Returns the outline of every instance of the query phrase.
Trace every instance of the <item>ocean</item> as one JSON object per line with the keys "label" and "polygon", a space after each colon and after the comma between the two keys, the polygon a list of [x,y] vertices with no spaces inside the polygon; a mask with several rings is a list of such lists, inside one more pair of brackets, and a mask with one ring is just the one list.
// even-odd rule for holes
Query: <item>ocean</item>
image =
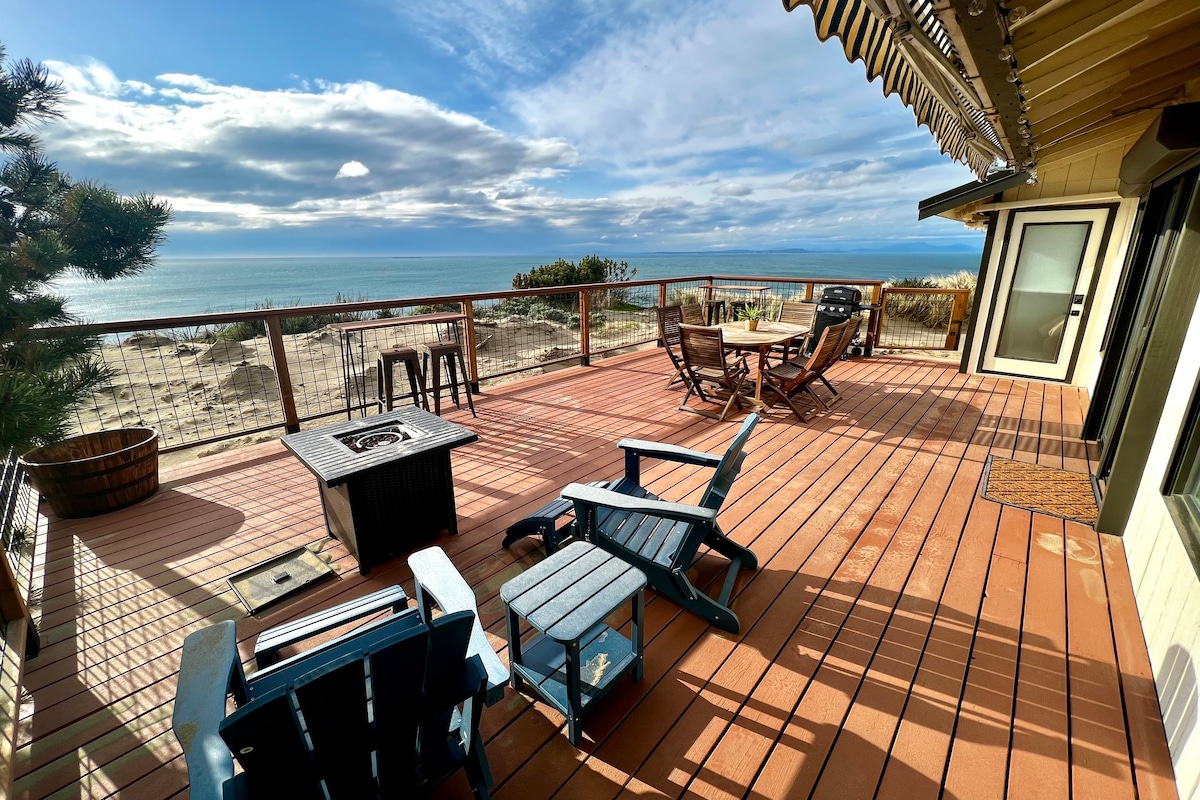
{"label": "ocean", "polygon": [[[154,268],[138,276],[101,283],[72,275],[57,282],[53,288],[68,299],[68,310],[82,321],[108,322],[249,309],[266,304],[278,307],[331,303],[338,294],[353,300],[361,298],[375,300],[510,289],[513,276],[560,256],[521,256],[198,258],[162,257]],[[980,257],[975,253],[915,254],[774,253],[770,252],[713,254],[642,254],[610,257],[628,262],[640,279],[715,274],[778,277],[887,279],[950,274],[963,269],[977,271]],[[579,254],[562,256],[577,261]]]}

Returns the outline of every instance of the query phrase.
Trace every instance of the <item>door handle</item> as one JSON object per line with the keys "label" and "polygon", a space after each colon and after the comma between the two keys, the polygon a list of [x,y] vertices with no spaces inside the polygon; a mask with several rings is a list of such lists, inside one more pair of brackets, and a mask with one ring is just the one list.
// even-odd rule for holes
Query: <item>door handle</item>
{"label": "door handle", "polygon": [[1070,311],[1070,316],[1075,317],[1077,317],[1081,315],[1081,311],[1077,309],[1074,309]]}

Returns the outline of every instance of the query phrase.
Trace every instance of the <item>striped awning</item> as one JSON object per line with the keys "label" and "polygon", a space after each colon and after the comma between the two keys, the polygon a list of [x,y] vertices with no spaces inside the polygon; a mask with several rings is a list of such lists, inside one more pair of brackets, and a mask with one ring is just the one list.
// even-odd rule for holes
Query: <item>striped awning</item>
{"label": "striped awning", "polygon": [[[898,45],[893,35],[892,23],[875,15],[864,0],[782,0],[788,12],[803,4],[812,9],[818,38],[822,41],[837,36],[849,61],[863,60],[869,81],[881,76],[885,96],[894,93],[913,110],[918,123],[929,128],[943,153],[969,166],[982,180],[995,165],[1001,150],[999,138],[984,114],[951,85],[945,83],[935,92],[921,74],[922,68],[913,64]],[[935,14],[931,0],[900,0],[911,8],[912,18],[948,65],[958,62],[953,43]]]}

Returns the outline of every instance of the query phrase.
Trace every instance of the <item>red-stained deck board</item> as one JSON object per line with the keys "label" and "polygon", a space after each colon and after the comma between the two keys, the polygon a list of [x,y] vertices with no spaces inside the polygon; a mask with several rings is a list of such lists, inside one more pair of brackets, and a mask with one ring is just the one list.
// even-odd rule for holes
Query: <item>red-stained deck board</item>
{"label": "red-stained deck board", "polygon": [[1044,793],[1050,796],[1067,796],[1070,788],[1068,741],[1066,636],[1066,616],[1064,584],[1065,539],[1062,520],[1034,513],[1032,521],[1017,691],[1009,767],[1008,796],[1014,798],[1038,796]]}
{"label": "red-stained deck board", "polygon": [[[786,484],[797,488],[808,487],[802,495],[813,499],[811,504],[795,503],[779,512],[781,500],[786,507],[797,495],[783,495],[774,483],[786,466],[796,470],[794,457],[786,462],[778,462],[778,455],[771,455],[772,480],[762,482],[751,490],[756,494],[765,491],[769,501],[756,509],[753,519],[742,521],[741,525],[775,521],[752,543],[764,565],[754,576],[751,590],[742,590],[735,605],[744,625],[749,626],[774,599],[775,606],[782,606],[777,597],[799,566],[820,542],[829,523],[814,522],[814,514],[837,504],[822,502],[847,474],[863,473],[856,468],[861,456],[848,449],[855,436],[866,431],[857,427],[834,439],[826,433],[811,446],[819,455]],[[636,769],[656,748],[655,741],[668,733],[682,712],[695,697],[696,676],[704,675],[703,663],[717,664],[728,651],[725,638],[718,637],[705,642],[706,651],[681,651],[674,679],[663,682],[665,692],[651,692],[635,709],[629,720],[646,733],[644,738],[609,738],[595,751],[596,755]],[[879,404],[857,419],[865,423],[882,417],[889,404]],[[569,795],[581,778],[577,777],[564,787],[564,797]],[[691,628],[695,619],[686,613],[680,623]],[[855,445],[862,453],[870,449]],[[696,635],[704,634],[701,625]]]}
{"label": "red-stained deck board", "polygon": [[[800,459],[779,460],[790,451],[784,449],[767,457],[762,466],[771,468],[771,479],[748,485],[748,490],[763,501],[749,504],[735,500],[722,515],[722,523],[729,530],[751,524],[757,529],[779,519],[751,543],[762,565],[752,580],[752,591],[743,588],[735,605],[744,627],[749,627],[761,608],[769,604],[796,569],[797,562],[782,563],[777,556],[781,542],[791,540],[804,552],[810,552],[820,540],[819,534],[796,538],[798,520],[781,511],[793,495],[783,495],[772,483],[804,464]],[[660,732],[666,736],[680,711],[661,703],[676,699],[686,703],[694,699],[695,676],[706,678],[712,674],[712,667],[705,668],[704,664],[719,664],[728,652],[725,638],[713,638],[682,654],[687,664],[677,681],[685,692],[672,692],[662,697],[653,693],[649,697],[656,702],[649,716],[638,721],[637,727],[646,733],[646,737],[605,743],[598,751],[622,764],[641,765]],[[819,456],[786,484],[800,488],[816,479],[817,492],[828,493],[837,487],[838,481],[853,469],[857,459],[845,456],[853,441],[852,434],[836,438],[823,433],[812,448]],[[534,761],[523,770],[535,782],[542,779]],[[875,405],[863,420],[874,419],[891,405]],[[656,669],[653,639],[648,650],[648,670]],[[752,511],[758,522],[737,518],[745,515],[745,507]],[[690,628],[698,621],[686,614],[684,624]],[[605,749],[611,743],[622,749],[615,751]],[[865,454],[870,445],[856,445]],[[825,418],[823,424],[836,424],[832,418]],[[698,636],[705,629],[702,625],[695,629]],[[828,504],[813,507],[829,508]]]}
{"label": "red-stained deck board", "polygon": [[[821,628],[834,623],[833,615],[818,619],[818,630],[807,629],[807,621],[783,650],[763,683],[742,712],[752,720],[758,704],[771,695],[790,721],[780,740],[779,733],[765,737],[751,725],[731,727],[705,769],[708,775],[729,773],[718,760],[723,752],[743,758],[760,747],[769,758],[753,789],[757,795],[784,797],[807,794],[815,784],[825,755],[835,738],[851,698],[930,528],[927,522],[910,523],[909,514],[920,518],[920,504],[939,503],[946,484],[927,480],[939,453],[961,417],[933,412],[925,420],[941,420],[925,428],[927,435],[914,455],[897,451],[887,466],[903,469],[833,580],[832,591],[822,591],[822,602],[831,598],[832,612],[846,614],[835,637],[823,653],[819,648],[825,644]],[[945,402],[966,408],[974,388],[962,388]],[[719,796],[701,773],[694,788],[700,795]],[[907,438],[920,441],[920,431],[915,429]],[[808,680],[787,680],[788,675],[803,676]]]}
{"label": "red-stained deck board", "polygon": [[1065,524],[1067,552],[1066,560],[1069,662],[1068,683],[1070,694],[1071,730],[1070,742],[1073,790],[1077,797],[1131,798],[1135,796],[1119,676],[1117,668],[1100,543],[1096,531],[1068,520]]}
{"label": "red-stained deck board", "polygon": [[[483,714],[483,731],[499,798],[730,797],[927,797],[1040,796],[1173,797],[1173,778],[1121,543],[1076,525],[985,501],[977,494],[987,454],[1082,470],[1095,455],[1078,438],[1087,399],[1079,389],[960,374],[943,365],[883,357],[842,362],[831,373],[846,400],[804,425],[779,407],[768,413],[750,441],[748,461],[720,513],[722,529],[757,553],[760,569],[739,576],[732,603],[743,624],[737,636],[717,632],[653,591],[646,596],[646,675],[639,685],[624,681],[584,720],[581,748],[569,746],[558,713],[513,692]],[[281,445],[268,443],[165,470],[162,490],[148,502],[91,520],[49,520],[39,538],[44,653],[25,667],[27,696],[18,733],[16,798],[171,797],[186,793],[186,769],[169,725],[180,646],[188,633],[220,619],[236,619],[244,658],[262,629],[396,582],[411,590],[411,574],[400,558],[363,575],[341,544],[327,537],[314,479]],[[621,437],[643,438],[720,452],[737,426],[677,411],[683,390],[663,388],[670,369],[661,352],[622,356],[494,388],[477,399],[478,418],[453,410],[447,416],[479,432],[481,441],[453,453],[460,535],[436,539],[476,591],[482,623],[503,658],[508,658],[499,585],[542,557],[536,538],[500,548],[505,528],[555,496],[565,483],[615,477],[622,469]],[[340,574],[258,618],[247,618],[224,581],[229,574],[298,545],[319,546]],[[654,492],[671,499],[696,501],[709,476],[694,467],[646,461],[642,477]],[[713,591],[724,560],[710,553],[699,560],[692,579]],[[459,776],[439,788],[437,797],[468,797],[467,783]],[[609,621],[627,627],[627,610]]]}

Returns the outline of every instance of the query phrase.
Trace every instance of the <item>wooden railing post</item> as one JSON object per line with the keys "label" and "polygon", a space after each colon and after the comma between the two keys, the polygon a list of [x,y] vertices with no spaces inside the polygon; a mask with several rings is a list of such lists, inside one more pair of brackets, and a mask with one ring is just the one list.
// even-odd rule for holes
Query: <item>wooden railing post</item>
{"label": "wooden railing post", "polygon": [[474,323],[473,302],[468,299],[461,303],[462,310],[465,315],[468,379],[472,392],[479,393],[479,379],[477,355],[477,343]]}
{"label": "wooden railing post", "polygon": [[[873,311],[870,315],[864,351],[865,356],[871,356],[875,345],[878,340],[879,327],[882,315]],[[871,285],[871,304],[878,304],[882,305],[883,286],[882,282]]]}
{"label": "wooden railing post", "polygon": [[886,323],[886,308],[889,295],[889,291],[885,286],[880,293],[880,308],[878,312],[879,319],[876,328],[877,341],[881,342]]}
{"label": "wooden railing post", "polygon": [[586,289],[579,291],[580,301],[579,305],[580,309],[580,347],[581,355],[580,364],[584,366],[590,365],[590,292]]}
{"label": "wooden railing post", "polygon": [[286,430],[290,433],[294,433],[300,430],[299,418],[295,402],[286,351],[283,340],[279,315],[269,315],[266,319],[269,343],[275,366],[275,370],[281,401],[283,406]]}
{"label": "wooden railing post", "polygon": [[962,324],[965,320],[968,312],[967,304],[969,289],[962,289],[955,292],[951,312],[946,341],[946,350],[957,350],[961,331]]}
{"label": "wooden railing post", "polygon": [[667,297],[668,295],[667,282],[663,280],[659,285],[658,307],[665,308],[667,304]]}

